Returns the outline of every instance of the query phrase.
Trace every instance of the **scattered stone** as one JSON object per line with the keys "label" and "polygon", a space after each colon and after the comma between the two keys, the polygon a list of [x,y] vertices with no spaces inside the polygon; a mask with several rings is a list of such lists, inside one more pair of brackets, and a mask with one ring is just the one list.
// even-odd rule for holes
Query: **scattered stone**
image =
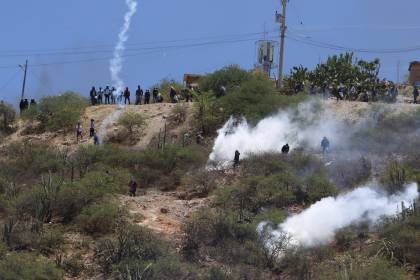
{"label": "scattered stone", "polygon": [[160,211],[161,213],[166,214],[170,211],[166,208],[161,208]]}

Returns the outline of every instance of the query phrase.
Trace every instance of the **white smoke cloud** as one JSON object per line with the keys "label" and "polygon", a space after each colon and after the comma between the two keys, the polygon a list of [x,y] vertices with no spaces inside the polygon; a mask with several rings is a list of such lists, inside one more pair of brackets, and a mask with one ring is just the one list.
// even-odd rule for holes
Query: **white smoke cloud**
{"label": "white smoke cloud", "polygon": [[[401,207],[402,201],[407,206],[419,198],[418,185],[415,183],[408,184],[403,192],[390,196],[374,187],[374,183],[354,190],[346,194],[340,195],[336,198],[332,197],[325,198],[314,204],[309,208],[301,213],[290,217],[283,223],[279,225],[277,229],[269,228],[271,237],[267,242],[269,247],[274,246],[272,243],[286,235],[290,237],[291,244],[307,247],[311,247],[329,243],[333,240],[337,231],[358,222],[367,221],[374,225],[382,216],[391,216],[397,214]],[[258,225],[257,232],[262,233],[268,222],[263,222]]]}
{"label": "white smoke cloud", "polygon": [[263,119],[253,128],[245,119],[239,122],[232,118],[218,132],[218,136],[215,141],[214,147],[209,159],[214,162],[224,163],[232,160],[235,150],[240,150],[242,159],[252,154],[256,154],[268,152],[275,152],[280,153],[283,146],[288,143],[292,149],[302,145],[305,145],[313,149],[321,149],[320,144],[323,137],[326,136],[330,141],[332,147],[345,146],[347,142],[352,130],[343,120],[339,120],[332,115],[332,113],[322,107],[322,104],[316,101],[312,101],[306,103],[300,104],[296,110],[289,110],[280,112],[273,116]]}
{"label": "white smoke cloud", "polygon": [[113,57],[110,62],[110,69],[111,77],[113,85],[116,89],[116,93],[119,94],[122,90],[124,86],[124,82],[120,76],[120,73],[122,69],[124,60],[122,56],[125,50],[125,44],[129,38],[128,35],[131,23],[131,20],[137,10],[137,6],[138,4],[136,0],[126,0],[126,4],[128,9],[124,17],[124,23],[122,27],[118,36],[118,41],[115,47]]}
{"label": "white smoke cloud", "polygon": [[97,134],[101,143],[103,143],[103,142],[106,137],[108,128],[114,123],[116,123],[119,118],[124,111],[124,106],[120,105],[113,111],[113,113],[107,116],[101,124],[98,131],[98,134]]}

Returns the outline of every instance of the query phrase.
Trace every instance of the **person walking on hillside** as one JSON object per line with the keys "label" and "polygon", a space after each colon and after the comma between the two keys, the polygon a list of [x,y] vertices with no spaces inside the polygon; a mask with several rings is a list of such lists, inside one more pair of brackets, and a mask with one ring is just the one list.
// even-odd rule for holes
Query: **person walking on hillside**
{"label": "person walking on hillside", "polygon": [[94,137],[95,133],[95,121],[96,120],[92,119],[90,121],[90,137]]}
{"label": "person walking on hillside", "polygon": [[160,92],[159,92],[156,98],[156,102],[158,103],[162,103],[163,101],[163,97]]}
{"label": "person walking on hillside", "polygon": [[96,103],[97,93],[95,88],[94,85],[91,89],[90,94],[91,104],[92,106],[96,105]]}
{"label": "person walking on hillside", "polygon": [[326,138],[328,137],[323,137],[322,142],[321,140],[321,145],[323,152],[323,154],[327,153],[329,149],[330,145],[330,143],[328,139]]}
{"label": "person walking on hillside", "polygon": [[150,94],[151,96],[150,91],[148,88],[145,93],[144,104],[150,104]]}
{"label": "person walking on hillside", "polygon": [[30,104],[31,108],[32,106],[36,106],[37,104],[35,100],[36,99],[31,99]]}
{"label": "person walking on hillside", "polygon": [[138,186],[137,182],[133,179],[129,182],[129,194],[131,197],[135,197],[136,195],[137,188]]}
{"label": "person walking on hillside", "polygon": [[240,153],[237,149],[235,152],[234,160],[234,164],[233,167],[235,168],[239,166],[240,162]]}
{"label": "person walking on hillside", "polygon": [[79,140],[79,136],[82,141],[83,136],[83,130],[80,122],[78,122],[76,126],[76,139],[78,144]]}
{"label": "person walking on hillside", "polygon": [[141,101],[143,96],[143,91],[140,86],[141,85],[139,85],[136,91],[136,100],[135,104],[137,105],[141,105]]}
{"label": "person walking on hillside", "polygon": [[95,133],[94,134],[93,139],[95,147],[96,145],[97,147],[100,143],[98,135]]}
{"label": "person walking on hillside", "polygon": [[290,146],[287,144],[283,146],[282,149],[282,153],[284,154],[288,154],[290,150]]}
{"label": "person walking on hillside", "polygon": [[153,103],[157,103],[157,97],[159,93],[158,87],[157,89],[156,86],[153,90],[152,94],[153,98]]}
{"label": "person walking on hillside", "polygon": [[417,104],[417,99],[419,95],[419,92],[417,86],[414,86],[413,92],[413,96],[414,100],[413,103],[416,104]]}

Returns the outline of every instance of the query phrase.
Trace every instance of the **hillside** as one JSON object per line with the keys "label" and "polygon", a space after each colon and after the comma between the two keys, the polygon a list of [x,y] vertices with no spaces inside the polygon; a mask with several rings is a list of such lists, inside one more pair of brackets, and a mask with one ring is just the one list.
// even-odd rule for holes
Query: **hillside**
{"label": "hillside", "polygon": [[[303,95],[279,96],[269,81],[251,76],[251,82],[239,92],[216,98],[210,92],[198,97],[194,103],[119,106],[115,105],[87,106],[84,99],[72,93],[46,99],[37,112],[17,118],[1,142],[0,177],[0,224],[2,228],[0,272],[31,275],[36,269],[48,279],[144,279],[175,279],[253,279],[411,279],[419,276],[418,257],[418,186],[420,165],[417,151],[420,128],[418,107],[413,104],[324,100]],[[85,136],[77,143],[74,124],[80,121],[85,134],[92,118],[102,143],[96,145]],[[119,120],[127,115],[135,125],[132,129]],[[324,153],[321,146],[322,137],[328,137],[330,146]],[[237,149],[240,153],[239,165],[233,168],[233,157]],[[291,146],[289,153],[282,153],[282,146],[287,143]],[[138,186],[134,197],[131,188],[134,180]],[[269,94],[258,94],[262,88],[269,90]],[[362,278],[366,275],[381,275],[375,278]],[[246,120],[230,116],[245,116]]]}

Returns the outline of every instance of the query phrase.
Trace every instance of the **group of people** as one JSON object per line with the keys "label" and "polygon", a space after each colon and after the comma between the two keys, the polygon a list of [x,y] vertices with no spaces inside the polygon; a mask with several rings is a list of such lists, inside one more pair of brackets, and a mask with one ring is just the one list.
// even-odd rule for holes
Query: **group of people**
{"label": "group of people", "polygon": [[30,108],[30,106],[35,106],[37,104],[35,100],[36,99],[31,99],[30,103],[28,100],[29,99],[21,99],[20,103],[19,104],[20,113],[21,113]]}
{"label": "group of people", "polygon": [[[321,87],[311,84],[309,87],[309,95],[315,95],[319,94],[326,99],[332,97],[338,100],[356,100],[364,102],[376,101],[380,93],[382,99],[386,101],[395,101],[399,93],[397,86],[391,82],[385,82],[385,88],[380,89],[374,88],[370,90],[364,90],[361,86],[357,86],[353,85],[348,87],[343,85],[337,86],[331,86],[325,85]],[[300,83],[295,86],[294,92],[296,93],[304,91],[305,87],[305,83]]]}
{"label": "group of people", "polygon": [[[323,137],[321,144],[322,151],[324,155],[327,153],[328,153],[330,146],[330,142],[327,137]],[[240,152],[237,150],[236,149],[234,157],[233,166],[235,168],[239,166],[240,162]],[[289,144],[285,144],[282,148],[281,150],[282,154],[287,154],[290,152],[290,148]]]}
{"label": "group of people", "polygon": [[[93,138],[94,145],[98,145],[100,144],[99,137],[96,132],[95,124],[95,120],[93,119],[90,120],[89,131],[89,137],[92,138]],[[78,122],[76,126],[76,141],[79,142],[79,138],[81,141],[83,138],[83,128],[80,122]]]}
{"label": "group of people", "polygon": [[[90,91],[90,100],[92,105],[109,104],[120,104],[131,105],[132,101],[131,98],[132,94],[129,88],[127,87],[119,93],[117,93],[115,87],[106,86],[105,88],[99,87],[99,91],[93,86]],[[161,103],[165,100],[157,87],[156,87],[151,90],[149,89],[143,90],[139,85],[135,92],[135,105],[147,104],[154,103]],[[179,94],[175,88],[171,86],[169,91],[170,103],[178,103],[180,100]],[[192,94],[189,89],[183,91],[184,99],[185,97],[186,102],[192,102]]]}

